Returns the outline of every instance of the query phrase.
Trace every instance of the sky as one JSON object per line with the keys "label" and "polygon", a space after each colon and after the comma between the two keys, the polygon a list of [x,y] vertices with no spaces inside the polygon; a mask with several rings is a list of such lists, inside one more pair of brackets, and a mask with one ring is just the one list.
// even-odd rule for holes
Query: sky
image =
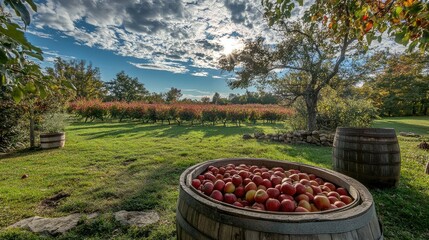
{"label": "sky", "polygon": [[242,93],[246,90],[231,90],[227,85],[227,81],[234,77],[234,73],[222,72],[217,66],[217,61],[222,54],[229,54],[232,50],[242,48],[244,40],[253,39],[258,36],[264,36],[269,43],[277,37],[275,32],[269,29],[262,15],[263,10],[260,1],[234,0],[72,0],[35,0],[39,10],[32,17],[32,22],[26,33],[27,37],[31,43],[42,48],[44,55],[43,67],[51,66],[56,57],[67,59],[82,59],[100,68],[102,81],[111,81],[117,73],[123,70],[129,75],[138,78],[150,92],[165,92],[172,87],[182,89],[183,97],[197,99],[206,96],[212,97],[216,91],[226,98],[231,93]]}

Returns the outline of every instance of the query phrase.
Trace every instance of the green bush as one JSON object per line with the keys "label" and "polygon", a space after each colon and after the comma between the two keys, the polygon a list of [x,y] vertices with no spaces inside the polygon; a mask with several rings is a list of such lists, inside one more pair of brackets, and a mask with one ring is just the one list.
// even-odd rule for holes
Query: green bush
{"label": "green bush", "polygon": [[28,142],[28,137],[25,130],[27,130],[26,128],[24,119],[26,119],[25,114],[25,109],[23,105],[17,104],[10,98],[4,94],[5,93],[0,92],[0,152],[7,152],[14,149],[18,147],[22,147],[27,140]]}

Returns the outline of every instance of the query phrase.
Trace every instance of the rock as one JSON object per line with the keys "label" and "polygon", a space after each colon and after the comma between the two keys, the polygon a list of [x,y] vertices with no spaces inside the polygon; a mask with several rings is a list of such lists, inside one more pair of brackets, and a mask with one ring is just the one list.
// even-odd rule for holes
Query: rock
{"label": "rock", "polygon": [[320,136],[320,141],[323,142],[327,141],[327,140],[326,136]]}
{"label": "rock", "polygon": [[77,226],[78,223],[82,216],[82,214],[75,213],[77,214],[72,214],[68,216],[56,218],[45,218],[37,216],[24,219],[8,227],[11,228],[22,228],[30,231],[34,233],[38,233],[47,235],[56,236],[65,232]]}
{"label": "rock", "polygon": [[159,221],[159,216],[157,212],[153,211],[144,212],[142,211],[128,211],[122,210],[114,213],[115,219],[124,225],[136,226],[141,227],[155,223]]}
{"label": "rock", "polygon": [[264,133],[260,132],[255,132],[254,135],[255,138],[258,139],[265,135]]}
{"label": "rock", "polygon": [[284,141],[285,139],[286,138],[282,135],[280,135],[278,139],[280,141]]}
{"label": "rock", "polygon": [[314,131],[313,130],[311,134],[314,135],[315,135],[319,136],[319,132],[315,130]]}
{"label": "rock", "polygon": [[307,144],[308,143],[312,143],[313,142],[313,138],[311,136],[307,136],[306,139]]}
{"label": "rock", "polygon": [[421,136],[417,134],[412,132],[400,132],[399,135],[407,137],[419,137]]}
{"label": "rock", "polygon": [[243,139],[252,139],[252,136],[251,135],[246,133],[246,134],[243,135]]}

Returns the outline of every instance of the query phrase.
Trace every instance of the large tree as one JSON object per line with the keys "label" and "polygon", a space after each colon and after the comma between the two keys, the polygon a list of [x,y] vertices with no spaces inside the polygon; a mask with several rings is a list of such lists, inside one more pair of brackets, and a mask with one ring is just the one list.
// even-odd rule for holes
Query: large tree
{"label": "large tree", "polygon": [[177,102],[183,95],[181,92],[181,90],[176,88],[172,87],[169,91],[165,93],[165,101],[169,103],[173,102]]}
{"label": "large tree", "polygon": [[110,96],[115,100],[120,101],[124,101],[128,102],[142,100],[145,96],[149,94],[148,90],[144,86],[144,84],[139,82],[137,78],[133,78],[129,76],[122,71],[116,75],[116,78],[111,81],[106,83]]}
{"label": "large tree", "polygon": [[[306,10],[302,19],[306,22],[314,24],[322,24],[326,30],[331,32],[340,40],[345,33],[348,32],[351,38],[356,38],[367,47],[374,40],[382,41],[382,35],[387,33],[387,35],[394,37],[395,41],[408,46],[411,51],[417,46],[422,51],[429,51],[429,2],[425,0],[376,0],[372,1],[364,0],[319,0],[311,1],[297,0],[301,6],[306,5]],[[262,0],[265,10],[265,16],[268,18],[271,25],[284,21],[292,16],[297,5],[295,1],[287,0]]]}
{"label": "large tree", "polygon": [[322,30],[318,25],[310,24],[289,23],[282,26],[284,36],[282,41],[275,46],[266,44],[263,38],[259,38],[254,41],[250,41],[246,43],[244,49],[232,53],[231,55],[222,57],[219,62],[222,69],[236,72],[239,79],[228,83],[233,88],[246,88],[252,85],[268,84],[280,95],[284,98],[293,102],[300,97],[304,98],[308,117],[307,126],[308,130],[315,130],[316,126],[317,106],[320,90],[330,84],[331,80],[337,75],[341,65],[346,57],[346,53],[350,48],[355,39],[350,37],[347,32],[342,36],[341,41],[333,41],[330,33]]}
{"label": "large tree", "polygon": [[75,97],[79,99],[89,99],[102,98],[106,94],[106,90],[100,76],[100,72],[99,68],[91,66],[93,64],[88,64],[83,60],[71,60],[67,61],[58,57],[55,61],[54,66],[46,69],[47,75],[48,75],[57,80],[57,82],[71,83],[75,89]]}

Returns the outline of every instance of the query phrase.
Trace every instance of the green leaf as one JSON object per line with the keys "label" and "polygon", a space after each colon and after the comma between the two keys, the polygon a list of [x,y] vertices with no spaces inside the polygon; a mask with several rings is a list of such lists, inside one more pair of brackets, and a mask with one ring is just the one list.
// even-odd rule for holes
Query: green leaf
{"label": "green leaf", "polygon": [[20,30],[20,26],[18,24],[10,23],[5,23],[7,29],[0,27],[0,33],[2,33],[13,40],[24,46],[28,48],[32,48],[32,46],[27,40],[25,37],[24,33]]}
{"label": "green leaf", "polygon": [[76,90],[76,88],[71,82],[67,80],[63,80],[62,83],[63,86],[65,86],[70,89],[75,90]]}
{"label": "green leaf", "polygon": [[25,87],[25,91],[31,93],[36,93],[37,91],[37,89],[33,82],[28,82]]}
{"label": "green leaf", "polygon": [[8,60],[8,58],[6,54],[3,50],[0,50],[0,64],[6,64]]}
{"label": "green leaf", "polygon": [[303,6],[303,0],[297,0],[300,6]]}
{"label": "green leaf", "polygon": [[13,88],[12,95],[12,96],[15,102],[19,103],[22,99],[24,95],[21,89],[19,88],[21,87],[16,86]]}
{"label": "green leaf", "polygon": [[27,26],[30,24],[31,20],[30,14],[27,9],[25,5],[20,1],[9,1],[9,2],[11,6],[15,11],[18,16],[20,16],[25,25]]}
{"label": "green leaf", "polygon": [[403,43],[403,39],[405,35],[405,32],[399,32],[395,34],[395,42],[402,44]]}
{"label": "green leaf", "polygon": [[28,51],[22,51],[27,55],[33,57],[41,61],[43,61],[43,57],[40,53],[36,52]]}
{"label": "green leaf", "polygon": [[419,41],[417,40],[416,40],[412,42],[411,43],[409,46],[408,50],[411,52],[413,52],[415,48]]}
{"label": "green leaf", "polygon": [[1,85],[6,85],[7,81],[6,76],[2,74],[1,77]]}
{"label": "green leaf", "polygon": [[399,6],[397,7],[396,7],[395,12],[397,15],[401,15],[400,14],[403,10],[403,8]]}

